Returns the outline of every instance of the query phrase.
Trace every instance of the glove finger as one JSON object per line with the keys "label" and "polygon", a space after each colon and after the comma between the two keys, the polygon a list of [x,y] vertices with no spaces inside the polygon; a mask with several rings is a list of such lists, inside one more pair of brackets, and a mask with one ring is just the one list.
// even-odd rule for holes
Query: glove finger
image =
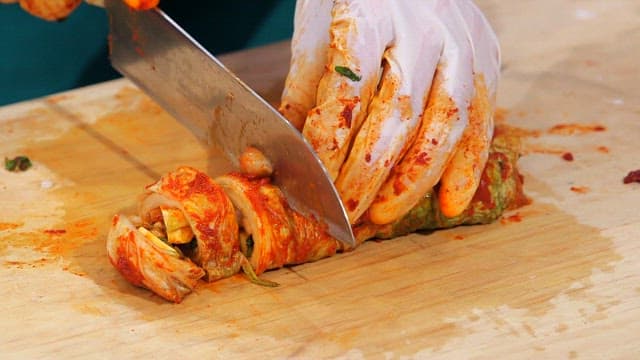
{"label": "glove finger", "polygon": [[476,93],[472,101],[469,114],[469,125],[465,131],[463,137],[457,147],[453,157],[447,166],[441,178],[439,192],[439,202],[442,213],[448,217],[455,217],[464,211],[471,201],[480,182],[481,176],[487,161],[493,132],[492,106],[489,100],[488,92],[482,76],[477,76],[476,81]]}
{"label": "glove finger", "polygon": [[473,45],[474,53],[474,72],[477,74],[482,74],[489,98],[494,103],[497,88],[501,63],[501,57],[499,43],[496,35],[488,21],[478,7],[471,1],[461,1],[457,3],[457,7],[466,23],[467,34]]}
{"label": "glove finger", "polygon": [[435,19],[419,19],[420,26],[413,26],[411,22],[412,14],[403,13],[404,22],[399,24],[407,29],[398,29],[398,34],[406,34],[409,30],[421,29],[424,33],[408,41],[403,37],[398,37],[392,46],[384,54],[385,68],[379,90],[369,106],[369,114],[357,134],[347,159],[335,184],[347,210],[351,223],[355,223],[371,204],[390,171],[408,147],[416,133],[443,45],[443,37],[442,32]]}
{"label": "glove finger", "polygon": [[480,183],[482,172],[486,163],[493,134],[493,114],[495,106],[495,95],[500,66],[500,57],[498,41],[488,22],[477,7],[471,2],[459,2],[459,9],[467,23],[468,35],[474,45],[474,70],[476,75],[474,81],[475,94],[470,108],[469,125],[453,157],[443,174],[441,179],[439,193],[439,202],[443,215],[450,217],[456,216],[463,212],[471,201]]}
{"label": "glove finger", "polygon": [[316,107],[310,110],[303,129],[303,135],[308,139],[326,168],[331,178],[335,180],[347,154],[352,139],[366,113],[369,102],[377,87],[380,76],[381,61],[385,47],[392,41],[391,24],[383,10],[382,3],[359,0],[336,0],[332,12],[332,21],[330,27],[330,44],[328,50],[328,61],[318,86]]}
{"label": "glove finger", "polygon": [[124,0],[124,1],[127,5],[133,9],[138,10],[148,10],[157,7],[159,3],[159,0]]}
{"label": "glove finger", "polygon": [[294,23],[294,32],[291,45],[292,56],[288,75],[286,79],[279,109],[280,113],[286,118],[298,129],[302,129],[309,110],[315,106],[317,87],[326,65],[329,42],[329,28],[331,21],[332,0],[297,0],[296,5]]}
{"label": "glove finger", "polygon": [[32,15],[48,21],[59,21],[68,17],[83,0],[20,0],[20,7],[27,12]]}
{"label": "glove finger", "polygon": [[395,167],[381,188],[369,210],[370,221],[379,224],[387,224],[399,219],[418,203],[427,192],[438,182],[468,123],[468,108],[473,92],[473,50],[464,27],[464,20],[454,5],[446,1],[439,1],[434,8],[434,11],[443,24],[445,31],[445,44],[436,75],[418,133],[415,140],[399,163]]}

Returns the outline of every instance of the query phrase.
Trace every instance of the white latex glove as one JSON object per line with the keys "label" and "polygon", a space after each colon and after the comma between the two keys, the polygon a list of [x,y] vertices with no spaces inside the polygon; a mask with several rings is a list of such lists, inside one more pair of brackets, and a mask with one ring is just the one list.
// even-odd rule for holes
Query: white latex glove
{"label": "white latex glove", "polygon": [[[19,2],[20,6],[27,12],[32,15],[48,21],[60,21],[66,18],[81,4],[83,0],[0,0],[0,4],[5,3],[14,3]],[[157,6],[160,0],[122,0],[130,7],[137,10],[146,10]],[[104,0],[84,0],[85,2],[95,6],[104,7]]]}
{"label": "white latex glove", "polygon": [[479,9],[468,0],[298,0],[296,8],[291,67],[286,81],[280,110],[309,140],[330,173],[346,207],[352,224],[357,222],[368,209],[368,220],[379,224],[390,223],[404,215],[439,182],[439,201],[444,215],[454,216],[462,212],[472,199],[484,168],[493,131],[493,114],[500,64],[499,47],[495,34]]}

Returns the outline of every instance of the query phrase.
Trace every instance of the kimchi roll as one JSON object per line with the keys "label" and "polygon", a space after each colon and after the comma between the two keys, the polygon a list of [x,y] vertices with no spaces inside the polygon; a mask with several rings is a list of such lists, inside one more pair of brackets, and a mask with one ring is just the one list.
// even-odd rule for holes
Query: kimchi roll
{"label": "kimchi roll", "polygon": [[140,212],[142,220],[147,226],[160,232],[167,242],[177,246],[198,265],[204,269],[207,281],[213,281],[230,276],[238,272],[242,264],[243,259],[240,247],[235,210],[230,200],[220,186],[204,173],[191,167],[184,166],[165,175],[160,180],[146,187],[147,192],[140,203]]}
{"label": "kimchi roll", "polygon": [[134,285],[148,289],[168,300],[178,303],[194,289],[199,279],[204,276],[205,272],[182,254],[179,250],[164,242],[152,232],[124,216],[115,215],[107,239],[107,251],[111,264],[122,274],[125,279]]}
{"label": "kimchi roll", "polygon": [[308,217],[294,211],[290,208],[282,192],[266,178],[257,179],[245,174],[232,173],[214,179],[225,191],[238,211],[239,222],[241,229],[241,248],[244,254],[257,274],[286,265],[312,261],[335,254],[339,247],[339,243],[327,233],[326,227],[312,217]]}

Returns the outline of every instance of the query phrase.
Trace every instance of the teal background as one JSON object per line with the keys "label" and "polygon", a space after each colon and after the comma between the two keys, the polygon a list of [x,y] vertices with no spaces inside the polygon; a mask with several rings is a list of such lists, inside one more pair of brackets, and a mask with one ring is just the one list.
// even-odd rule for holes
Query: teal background
{"label": "teal background", "polygon": [[[59,22],[49,22],[33,17],[22,11],[18,5],[0,5],[0,106],[120,77],[109,65],[107,53],[107,40],[108,28],[106,15],[103,10],[83,3],[69,18]],[[166,12],[212,53],[217,54],[258,46],[290,38],[293,30],[293,17],[295,0],[249,0],[217,1],[163,0],[160,7]]]}

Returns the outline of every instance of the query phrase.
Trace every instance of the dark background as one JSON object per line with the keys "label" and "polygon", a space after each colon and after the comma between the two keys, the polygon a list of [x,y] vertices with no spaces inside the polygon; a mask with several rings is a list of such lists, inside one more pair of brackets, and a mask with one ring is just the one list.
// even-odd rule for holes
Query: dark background
{"label": "dark background", "polygon": [[[107,41],[108,27],[106,13],[101,9],[83,3],[67,20],[59,22],[49,22],[33,17],[26,13],[16,4],[0,5],[0,106],[120,77],[110,66],[107,54]],[[163,0],[159,6],[214,55],[261,45],[290,38],[293,30],[293,17],[295,0],[245,0],[221,1]]]}

